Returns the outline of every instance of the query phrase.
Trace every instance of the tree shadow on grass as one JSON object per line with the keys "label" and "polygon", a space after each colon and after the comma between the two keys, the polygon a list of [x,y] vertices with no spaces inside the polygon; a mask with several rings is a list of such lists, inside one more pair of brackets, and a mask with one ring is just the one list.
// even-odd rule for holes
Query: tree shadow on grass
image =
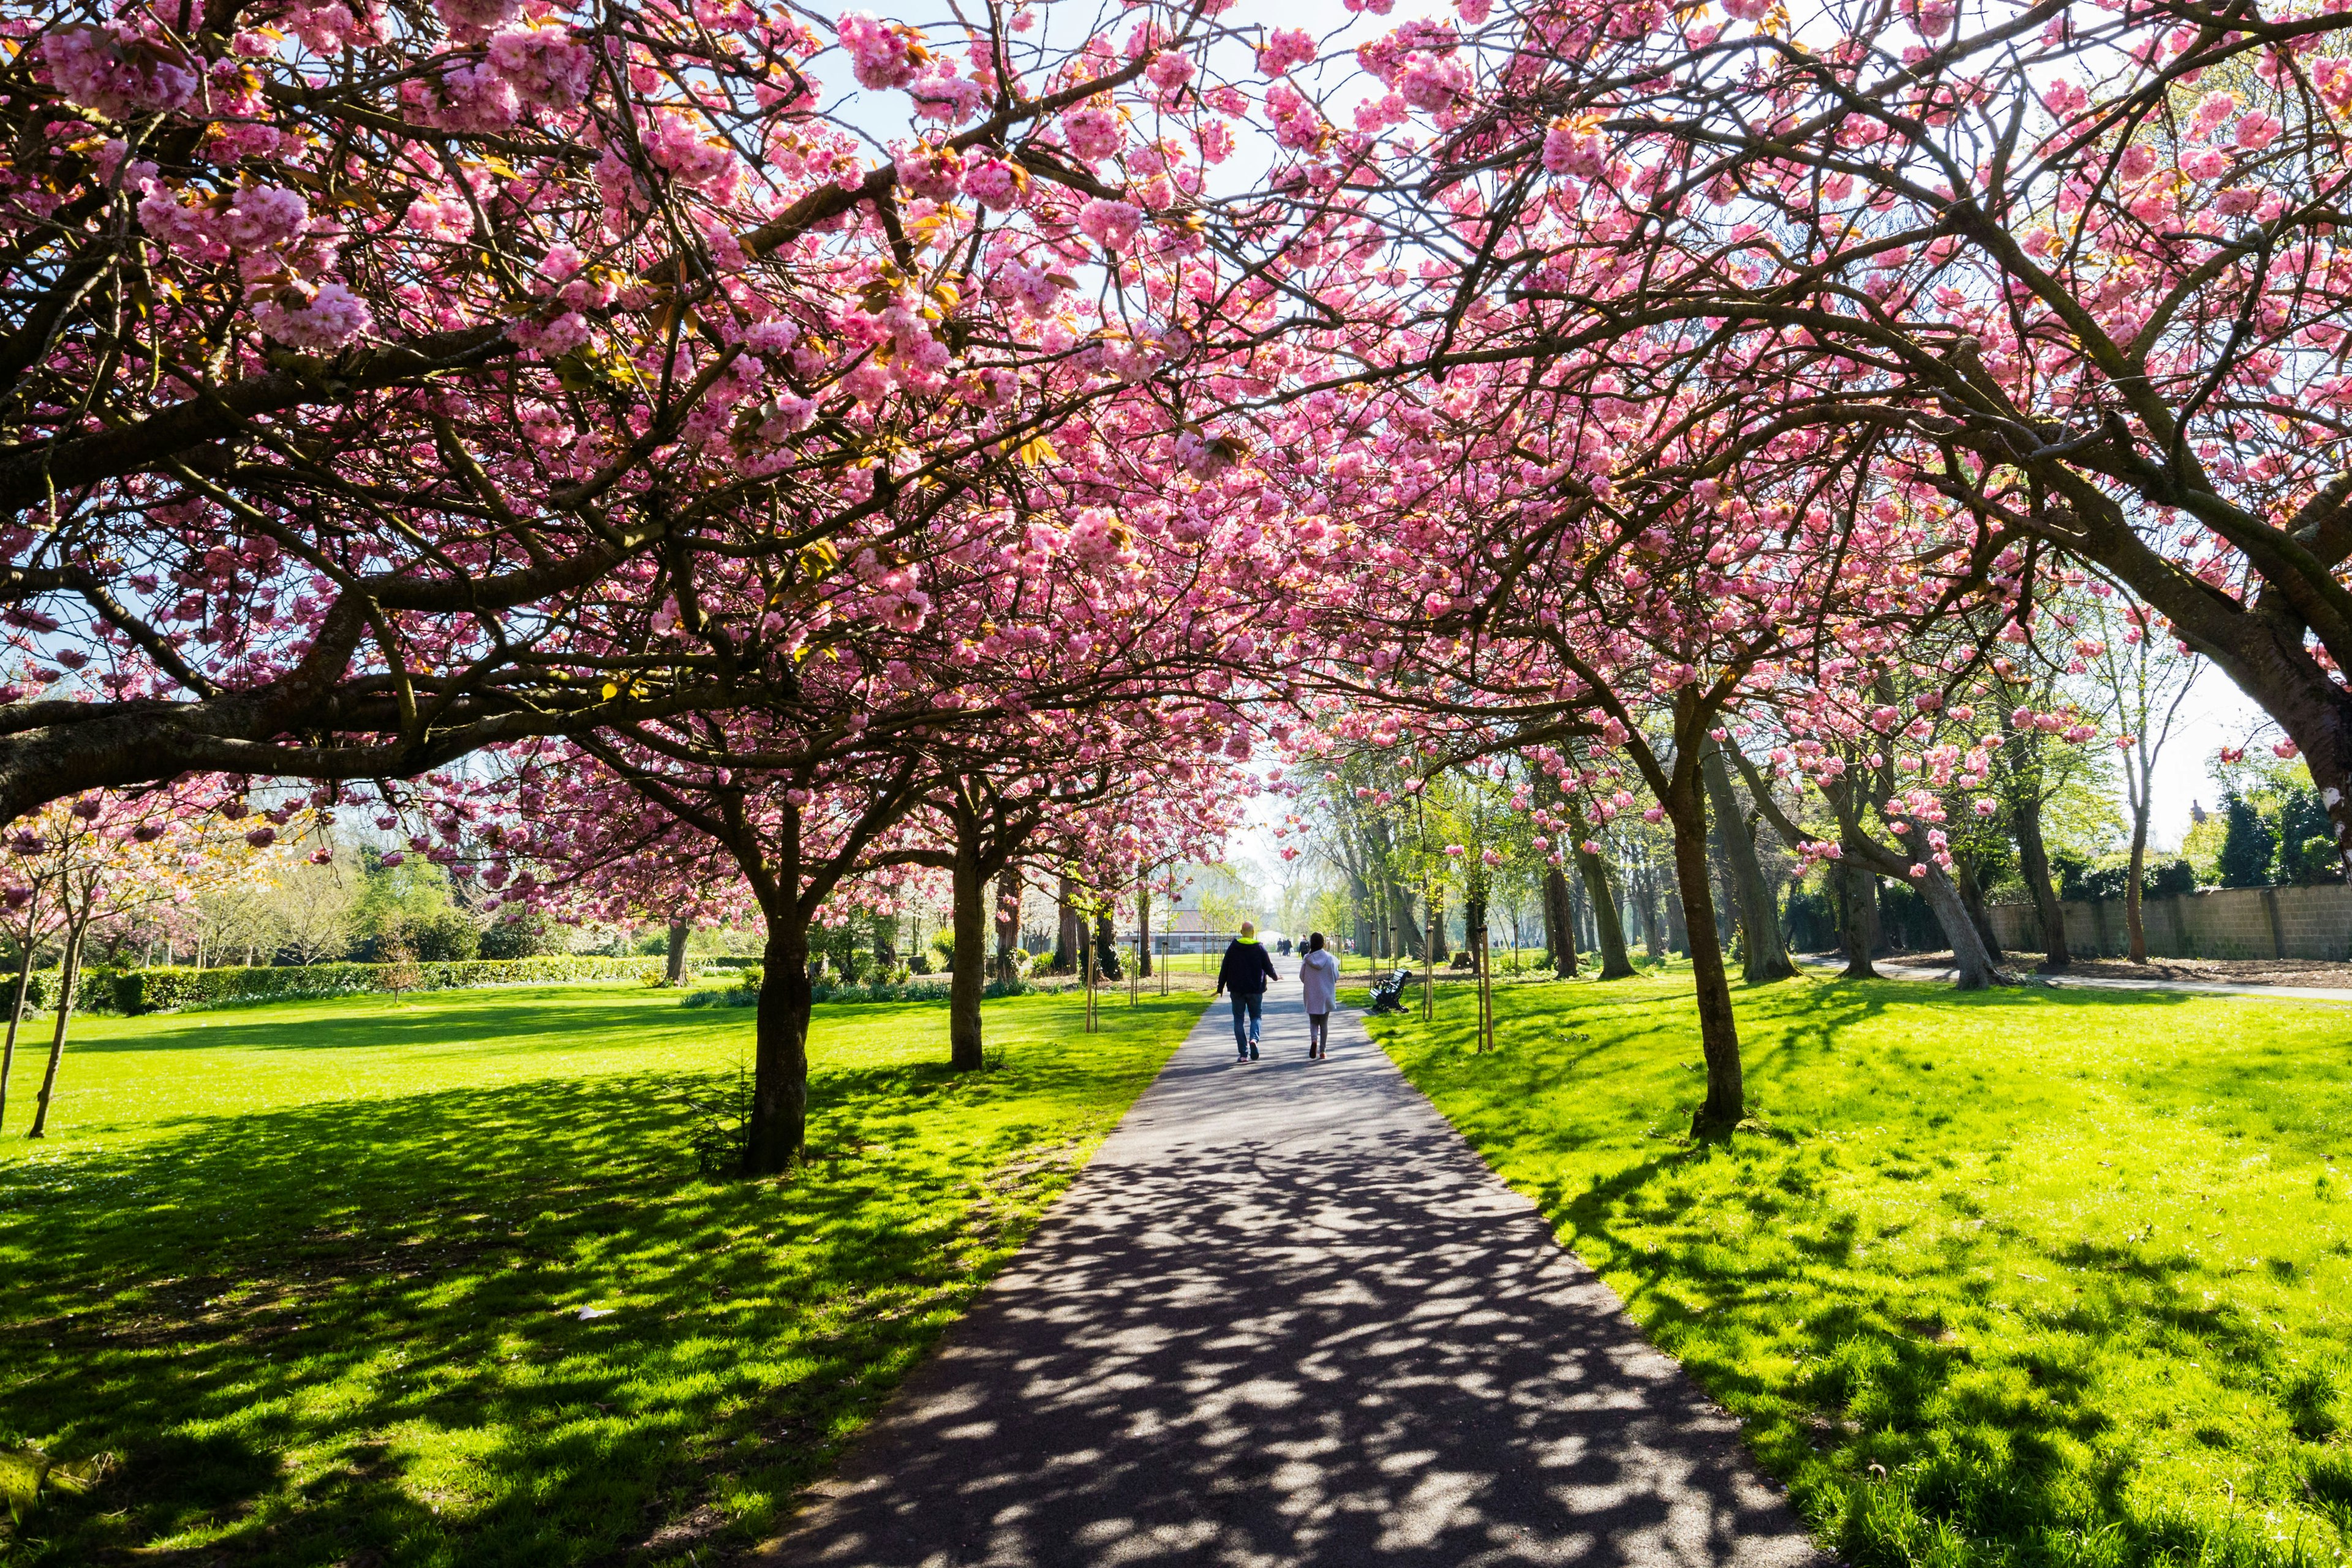
{"label": "tree shadow on grass", "polygon": [[[2052,1101],[1994,1110],[1997,1127],[2031,1136],[2039,1116],[2071,1106],[2074,1079],[2116,1077],[2227,1131],[2232,1116],[2268,1135],[2342,1136],[2340,1096],[2272,1107],[2263,1095],[2291,1095],[2306,1049],[2229,1048],[2175,1026],[2189,995],[2040,991],[1960,995],[1890,981],[1739,990],[1750,1093],[1795,1135],[1738,1138],[1726,1147],[1636,1142],[1641,1116],[1654,1108],[1652,1137],[1698,1096],[1686,995],[1578,994],[1571,1005],[1503,1012],[1505,1051],[1479,1058],[1452,1047],[1458,1021],[1441,1016],[1439,1037],[1402,1041],[1421,1078],[1585,1257],[1619,1285],[1650,1337],[1746,1421],[1748,1442],[1791,1489],[1827,1545],[1861,1568],[2000,1564],[2006,1568],[2125,1568],[2176,1561],[2253,1567],[2330,1561],[2336,1537],[2315,1519],[2273,1540],[2262,1510],[2303,1505],[2298,1477],[2333,1449],[2292,1445],[2235,1473],[2268,1489],[2243,1510],[2134,1492],[2144,1450],[2115,1428],[2149,1415],[2104,1384],[2122,1368],[2194,1359],[2248,1402],[2247,1432],[2198,1442],[2262,1441],[2285,1382],[2301,1377],[2315,1409],[2326,1394],[2279,1331],[2211,1286],[2210,1262],[2174,1245],[2036,1237],[2004,1226],[1973,1182],[1947,1188],[1948,1167],[1998,1152],[1990,1143],[1956,1148],[1934,1131],[1956,1112],[1982,1116],[1984,1040],[2028,1062],[2063,1029],[2082,1060],[2049,1069]],[[2152,1029],[2172,1029],[2179,1058],[2145,1048]],[[2104,1040],[2120,1032],[2135,1053],[2103,1065]],[[1846,1202],[1862,1167],[1876,1206]]]}
{"label": "tree shadow on grass", "polygon": [[108,1019],[98,1030],[79,1024],[68,1051],[79,1053],[234,1049],[268,1051],[485,1044],[577,1049],[582,1037],[606,1034],[624,1025],[632,1030],[708,1033],[709,1016],[680,1008],[674,1012],[654,1000],[616,1015],[614,1004],[645,994],[641,987],[614,987],[614,994],[585,1003],[575,986],[500,989],[494,1003],[474,994],[425,993],[413,1002],[392,997],[322,999],[311,1004],[267,1004],[267,1013],[229,1008],[158,1016],[134,1020]]}
{"label": "tree shadow on grass", "polygon": [[124,1462],[91,1496],[48,1503],[27,1523],[26,1563],[103,1562],[164,1542],[216,1548],[236,1562],[577,1563],[657,1537],[676,1549],[730,1525],[750,1530],[807,1480],[991,1271],[1067,1171],[1067,1150],[1036,1145],[1051,1115],[1000,1103],[950,1159],[929,1138],[941,1116],[1037,1089],[1016,1074],[966,1078],[922,1065],[835,1072],[823,1079],[810,1165],[777,1183],[697,1181],[676,1090],[715,1088],[715,1078],[555,1079],[190,1121],[128,1151],[1,1170],[0,1440],[35,1440],[65,1458],[110,1451]]}

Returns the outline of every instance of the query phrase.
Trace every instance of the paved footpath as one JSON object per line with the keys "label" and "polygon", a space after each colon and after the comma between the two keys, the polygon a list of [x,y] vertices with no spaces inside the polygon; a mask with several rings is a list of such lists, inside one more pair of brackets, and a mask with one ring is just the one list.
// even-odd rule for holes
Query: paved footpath
{"label": "paved footpath", "polygon": [[1610,1289],[1557,1245],[1529,1204],[1502,1184],[1345,1013],[1334,1016],[1330,1059],[1310,1064],[1297,984],[1286,977],[1269,994],[1261,1061],[1236,1066],[1226,1005],[1215,1004],[1015,1258],[853,1447],[840,1477],[761,1561],[801,1568],[1106,1568],[1126,1564],[1256,1568],[1566,1563],[1813,1568],[1820,1562],[1780,1497],[1736,1446],[1735,1425],[1641,1340]]}

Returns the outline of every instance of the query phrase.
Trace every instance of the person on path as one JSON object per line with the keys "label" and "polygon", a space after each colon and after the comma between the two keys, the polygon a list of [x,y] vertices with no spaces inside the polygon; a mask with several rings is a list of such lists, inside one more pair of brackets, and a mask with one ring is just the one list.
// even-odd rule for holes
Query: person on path
{"label": "person on path", "polygon": [[1276,971],[1264,945],[1256,941],[1254,924],[1245,921],[1223,955],[1218,976],[1218,994],[1231,994],[1238,1061],[1258,1059],[1262,1006],[1267,982],[1276,977]]}
{"label": "person on path", "polygon": [[1307,940],[1300,971],[1305,1006],[1309,1025],[1309,1060],[1328,1059],[1328,1016],[1335,1004],[1339,968],[1336,956],[1328,950],[1324,934],[1313,931]]}

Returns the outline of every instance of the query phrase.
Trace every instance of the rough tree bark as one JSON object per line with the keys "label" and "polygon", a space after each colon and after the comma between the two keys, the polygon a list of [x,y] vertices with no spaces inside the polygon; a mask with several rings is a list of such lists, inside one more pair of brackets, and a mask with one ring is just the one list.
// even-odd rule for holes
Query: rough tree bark
{"label": "rough tree bark", "polygon": [[807,1100],[807,1040],[813,996],[809,970],[808,921],[799,912],[798,900],[787,896],[762,909],[768,931],[763,952],[762,984],[756,1011],[752,1116],[746,1132],[742,1173],[755,1177],[783,1173],[800,1153],[805,1140]]}
{"label": "rough tree bark", "polygon": [[4,1125],[15,1053],[26,1003],[30,973],[37,949],[36,937],[38,928],[38,888],[37,884],[25,913],[26,935],[16,977],[16,990],[4,1046],[0,1046],[0,1125]]}
{"label": "rough tree bark", "polygon": [[76,920],[69,931],[60,969],[60,987],[56,1025],[43,1080],[37,1094],[36,1114],[27,1136],[31,1139],[44,1138],[67,1039],[78,986],[82,951],[87,927],[87,914]]}
{"label": "rough tree bark", "polygon": [[986,946],[988,879],[982,863],[976,825],[959,820],[950,879],[953,952],[950,980],[950,1067],[957,1070],[976,1070],[984,1066],[982,1005],[986,970],[979,956]]}
{"label": "rough tree bark", "polygon": [[1545,904],[1548,924],[1553,934],[1553,961],[1556,973],[1562,978],[1574,978],[1578,968],[1578,937],[1576,914],[1566,878],[1559,867],[1550,867],[1545,874]]}
{"label": "rough tree bark", "polygon": [[1732,877],[1734,893],[1739,904],[1744,980],[1751,985],[1791,978],[1795,972],[1781,938],[1775,900],[1762,871],[1753,838],[1739,807],[1721,751],[1711,746],[1702,762],[1702,774]]}
{"label": "rough tree bark", "polygon": [[680,987],[684,983],[688,942],[693,927],[685,920],[673,920],[668,924],[665,984],[671,988]]}
{"label": "rough tree bark", "polygon": [[1879,979],[1872,959],[1876,939],[1874,910],[1876,889],[1874,873],[1859,861],[1839,861],[1834,873],[1839,884],[1839,906],[1841,934],[1848,963],[1840,978],[1853,980]]}
{"label": "rough tree bark", "polygon": [[1580,812],[1571,811],[1571,829],[1577,837],[1576,861],[1592,914],[1597,947],[1602,963],[1598,979],[1605,981],[1633,976],[1635,972],[1631,963],[1616,897],[1610,886],[1606,869],[1599,856],[1581,847],[1588,836]]}
{"label": "rough tree bark", "polygon": [[1694,1136],[1717,1136],[1728,1133],[1745,1118],[1744,1080],[1738,1035],[1711,893],[1706,817],[1697,781],[1678,768],[1663,802],[1672,825],[1675,871],[1691,953],[1707,1082],[1706,1099],[1692,1121]]}
{"label": "rough tree bark", "polygon": [[1076,887],[1074,879],[1066,874],[1059,878],[1057,891],[1057,940],[1052,963],[1056,973],[1076,973],[1079,963],[1079,951],[1082,944],[1081,917],[1076,906]]}
{"label": "rough tree bark", "polygon": [[1009,868],[1000,875],[997,884],[995,929],[996,940],[996,971],[999,980],[1008,984],[1017,977],[1016,952],[1019,945],[1021,886],[1018,873]]}

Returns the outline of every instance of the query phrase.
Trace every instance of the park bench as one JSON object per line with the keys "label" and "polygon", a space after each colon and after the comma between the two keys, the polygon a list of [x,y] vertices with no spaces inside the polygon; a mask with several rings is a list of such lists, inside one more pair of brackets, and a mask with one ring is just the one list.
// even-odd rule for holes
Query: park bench
{"label": "park bench", "polygon": [[1400,966],[1384,978],[1377,982],[1372,988],[1369,1013],[1372,1015],[1404,1011],[1402,994],[1413,974],[1410,968]]}

